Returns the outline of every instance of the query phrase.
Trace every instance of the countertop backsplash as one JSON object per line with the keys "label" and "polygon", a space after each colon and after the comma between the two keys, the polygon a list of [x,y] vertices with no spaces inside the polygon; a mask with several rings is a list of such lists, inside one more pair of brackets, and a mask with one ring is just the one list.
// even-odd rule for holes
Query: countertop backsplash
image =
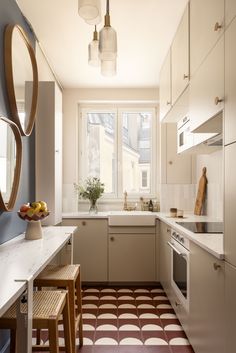
{"label": "countertop backsplash", "polygon": [[183,210],[186,212],[193,212],[195,200],[196,190],[196,184],[161,184],[160,191],[160,208],[161,212],[169,212],[170,208],[174,207],[175,208]]}

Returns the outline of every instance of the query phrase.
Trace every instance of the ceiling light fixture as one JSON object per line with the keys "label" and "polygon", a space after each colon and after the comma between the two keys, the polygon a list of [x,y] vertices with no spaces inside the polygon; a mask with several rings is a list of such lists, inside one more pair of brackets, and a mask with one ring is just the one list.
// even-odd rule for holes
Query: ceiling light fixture
{"label": "ceiling light fixture", "polygon": [[96,29],[96,25],[95,24],[95,29],[93,33],[93,38],[92,42],[89,43],[88,50],[88,61],[89,65],[97,67],[100,66],[99,51],[99,46],[98,33]]}
{"label": "ceiling light fixture", "polygon": [[99,46],[100,58],[102,61],[107,60],[111,61],[112,60],[116,60],[117,54],[117,38],[116,31],[111,27],[110,23],[109,4],[109,0],[107,0],[106,5],[105,25],[102,29],[99,34]]}
{"label": "ceiling light fixture", "polygon": [[89,24],[96,24],[100,22],[97,22],[100,17],[101,11],[101,0],[79,0],[78,5],[78,10],[79,14],[86,22],[89,21]]}

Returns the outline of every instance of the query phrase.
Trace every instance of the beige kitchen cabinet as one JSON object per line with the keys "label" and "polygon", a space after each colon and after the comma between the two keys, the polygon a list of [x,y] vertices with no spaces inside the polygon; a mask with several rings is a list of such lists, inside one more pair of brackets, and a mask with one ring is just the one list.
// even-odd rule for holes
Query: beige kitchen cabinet
{"label": "beige kitchen cabinet", "polygon": [[180,23],[174,38],[171,48],[171,76],[172,86],[171,84],[172,90],[172,104],[174,104],[178,98],[187,86],[189,82],[189,5],[187,5]]}
{"label": "beige kitchen cabinet", "polygon": [[225,25],[228,26],[229,24],[236,15],[236,1],[234,0],[225,0]]}
{"label": "beige kitchen cabinet", "polygon": [[160,121],[162,121],[171,108],[171,101],[172,103],[171,94],[171,54],[170,50],[169,50],[161,70],[160,75]]}
{"label": "beige kitchen cabinet", "polygon": [[231,353],[235,351],[236,343],[236,328],[235,324],[236,310],[235,300],[236,296],[236,267],[234,267],[227,263],[225,263],[225,319],[226,317],[225,324],[225,340],[226,344],[225,353]]}
{"label": "beige kitchen cabinet", "polygon": [[220,353],[224,352],[224,328],[225,324],[224,319],[224,262],[219,260],[192,242],[190,244],[190,304],[188,337],[194,349],[195,353]]}
{"label": "beige kitchen cabinet", "polygon": [[[202,63],[220,37],[223,33],[224,15],[224,0],[191,0],[190,3],[190,72],[191,78],[195,75],[196,71]],[[207,77],[206,80],[207,83]]]}
{"label": "beige kitchen cabinet", "polygon": [[[156,240],[155,227],[130,227],[127,233],[127,227],[112,227],[109,231],[109,273],[108,277],[110,282],[154,282],[156,279],[156,251],[155,253]],[[119,228],[119,233],[117,233],[117,228]]]}
{"label": "beige kitchen cabinet", "polygon": [[167,243],[169,241],[170,241],[171,236],[171,232],[170,227],[163,222],[160,222],[160,226],[159,257],[159,264],[160,282],[162,285],[168,297],[171,298],[172,294],[171,285],[171,250]]}
{"label": "beige kitchen cabinet", "polygon": [[225,257],[226,261],[235,266],[236,266],[236,238],[235,234],[236,230],[236,219],[235,215],[236,205],[236,195],[235,191],[236,171],[235,161],[236,151],[236,142],[225,147],[224,161],[225,165],[224,188],[224,243]]}
{"label": "beige kitchen cabinet", "polygon": [[63,219],[62,225],[71,225],[79,227],[74,233],[73,240],[73,262],[81,265],[82,281],[85,282],[108,282],[108,230],[107,219]]}
{"label": "beige kitchen cabinet", "polygon": [[50,210],[50,214],[43,222],[44,225],[55,225],[61,222],[62,216],[62,93],[57,84],[53,81],[46,82],[39,82],[39,90],[37,112],[37,116],[35,124],[35,142],[36,174],[35,178],[36,182],[36,200],[43,200],[47,202],[48,208]]}
{"label": "beige kitchen cabinet", "polygon": [[235,43],[236,33],[236,17],[227,29],[225,33],[225,103],[224,126],[224,141],[225,145],[229,144],[236,141],[236,121],[235,117],[236,113],[236,69],[235,65],[236,59],[236,47]]}
{"label": "beige kitchen cabinet", "polygon": [[213,131],[207,131],[202,125],[222,111],[224,107],[224,39],[222,36],[221,38],[200,67],[190,82],[190,93],[189,112],[191,127],[191,131],[198,132],[215,132]]}
{"label": "beige kitchen cabinet", "polygon": [[161,184],[192,184],[192,156],[189,154],[177,154],[177,127],[176,123],[162,123],[161,126]]}

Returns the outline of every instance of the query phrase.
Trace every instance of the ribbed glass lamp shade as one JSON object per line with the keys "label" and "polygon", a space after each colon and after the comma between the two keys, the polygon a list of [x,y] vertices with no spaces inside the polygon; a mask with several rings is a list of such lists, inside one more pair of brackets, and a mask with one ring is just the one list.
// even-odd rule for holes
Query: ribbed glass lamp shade
{"label": "ribbed glass lamp shade", "polygon": [[112,27],[108,26],[104,26],[100,32],[99,35],[99,45],[100,59],[103,60],[112,60],[116,59],[117,55],[117,37],[116,32]]}
{"label": "ribbed glass lamp shade", "polygon": [[88,61],[89,65],[96,67],[100,66],[99,51],[99,42],[98,40],[94,40],[89,44],[88,49]]}
{"label": "ribbed glass lamp shade", "polygon": [[88,20],[93,20],[99,16],[101,12],[101,5],[100,0],[79,0],[78,5],[78,10],[79,14],[85,21]]}
{"label": "ribbed glass lamp shade", "polygon": [[116,69],[117,71],[116,63],[116,59],[114,60],[105,60],[101,61],[101,74],[104,76],[111,77],[116,75]]}

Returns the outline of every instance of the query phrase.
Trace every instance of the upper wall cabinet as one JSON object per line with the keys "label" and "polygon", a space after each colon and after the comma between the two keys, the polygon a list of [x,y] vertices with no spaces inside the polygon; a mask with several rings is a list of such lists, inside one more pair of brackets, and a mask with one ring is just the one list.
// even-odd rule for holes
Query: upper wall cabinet
{"label": "upper wall cabinet", "polygon": [[173,42],[171,48],[171,65],[172,87],[172,104],[174,104],[180,95],[188,84],[189,80],[189,6],[187,6],[177,31]]}
{"label": "upper wall cabinet", "polygon": [[170,51],[169,51],[162,67],[162,69],[160,73],[160,120],[162,120],[169,111],[171,107],[171,55]]}
{"label": "upper wall cabinet", "polygon": [[225,0],[225,25],[227,26],[236,15],[236,1],[234,0]]}
{"label": "upper wall cabinet", "polygon": [[189,112],[191,124],[191,131],[200,132],[214,132],[210,131],[201,130],[201,125],[205,123],[209,119],[217,115],[224,107],[224,37],[223,36],[207,57],[196,73],[191,79],[190,86],[190,103]]}
{"label": "upper wall cabinet", "polygon": [[235,65],[236,59],[236,48],[235,44],[236,32],[236,17],[227,29],[225,33],[225,114],[224,127],[225,141],[224,139],[225,145],[236,141],[236,121],[235,117],[236,107],[236,84],[235,86],[236,78],[236,69]]}
{"label": "upper wall cabinet", "polygon": [[[209,52],[220,37],[224,30],[223,26],[224,16],[224,0],[191,0],[190,3],[190,73],[192,77]],[[232,4],[235,0],[231,0]]]}

